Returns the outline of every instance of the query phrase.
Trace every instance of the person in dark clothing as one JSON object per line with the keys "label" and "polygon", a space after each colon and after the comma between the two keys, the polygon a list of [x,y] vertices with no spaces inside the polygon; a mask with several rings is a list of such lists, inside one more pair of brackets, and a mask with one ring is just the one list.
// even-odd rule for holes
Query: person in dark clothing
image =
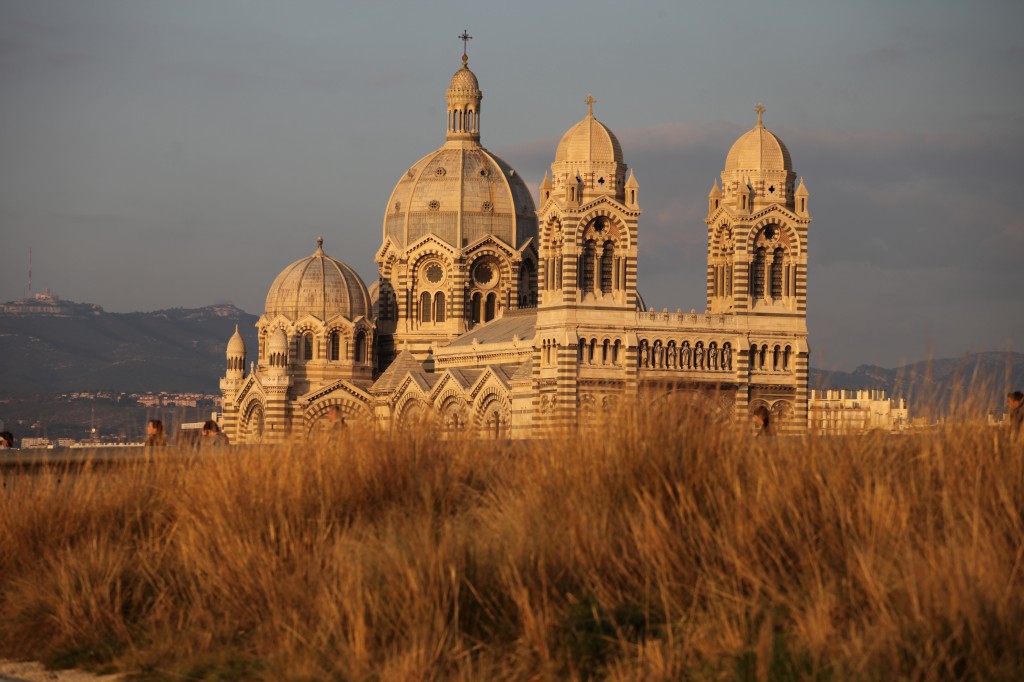
{"label": "person in dark clothing", "polygon": [[147,436],[145,443],[145,447],[162,447],[167,445],[167,442],[164,430],[164,426],[161,419],[151,419],[147,424]]}
{"label": "person in dark clothing", "polygon": [[0,449],[13,448],[14,446],[14,438],[13,434],[9,431],[0,432]]}
{"label": "person in dark clothing", "polygon": [[201,443],[203,447],[220,447],[228,444],[228,438],[221,430],[218,424],[215,420],[207,420],[203,426]]}
{"label": "person in dark clothing", "polygon": [[1007,418],[1011,431],[1015,433],[1021,433],[1024,425],[1024,394],[1020,391],[1014,391],[1007,394]]}
{"label": "person in dark clothing", "polygon": [[763,405],[758,405],[752,412],[752,416],[755,424],[758,428],[757,436],[769,436],[774,435],[771,424],[771,414],[767,407]]}

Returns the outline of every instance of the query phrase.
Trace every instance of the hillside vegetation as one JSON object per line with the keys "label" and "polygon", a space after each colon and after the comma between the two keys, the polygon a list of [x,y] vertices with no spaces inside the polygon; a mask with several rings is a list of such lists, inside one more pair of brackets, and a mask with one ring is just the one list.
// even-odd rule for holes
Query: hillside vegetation
{"label": "hillside vegetation", "polygon": [[445,439],[427,423],[416,435],[348,431],[334,440],[205,452],[157,450],[126,464],[5,470],[0,508],[0,657],[34,657],[52,664],[127,670],[143,680],[415,680],[574,679],[644,680],[847,680],[1020,679],[1024,674],[1024,469],[1021,441],[970,419],[931,434],[904,436],[757,438],[712,420],[692,404],[627,410],[603,426],[528,444]]}
{"label": "hillside vegetation", "polygon": [[219,378],[223,373],[226,346],[237,324],[254,358],[257,343],[254,326],[257,318],[229,304],[193,309],[177,309],[130,313],[97,313],[65,316],[0,314],[0,368],[4,381],[0,391],[7,395],[110,389],[122,391],[188,391],[217,392]]}

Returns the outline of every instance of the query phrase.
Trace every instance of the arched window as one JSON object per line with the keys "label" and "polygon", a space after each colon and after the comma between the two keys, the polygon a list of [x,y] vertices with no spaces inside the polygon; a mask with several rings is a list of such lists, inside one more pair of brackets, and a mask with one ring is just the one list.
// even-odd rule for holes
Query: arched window
{"label": "arched window", "polygon": [[431,296],[429,292],[423,292],[420,297],[420,320],[423,324],[431,321]]}
{"label": "arched window", "polygon": [[792,351],[792,346],[787,345],[784,350],[783,354],[782,369],[786,371],[790,370],[790,359]]}
{"label": "arched window", "polygon": [[581,279],[581,290],[585,293],[590,293],[594,292],[594,285],[595,245],[593,240],[589,240],[585,243],[582,256]]}
{"label": "arched window", "polygon": [[312,332],[307,332],[303,334],[302,341],[302,357],[305,362],[313,359],[313,344],[314,342]]}
{"label": "arched window", "polygon": [[497,295],[491,291],[486,298],[486,304],[484,317],[484,321],[491,321],[496,315]]}
{"label": "arched window", "polygon": [[773,371],[778,371],[782,368],[781,363],[781,349],[779,345],[775,345],[773,349],[772,358],[772,367]]}
{"label": "arched window", "polygon": [[751,344],[749,352],[749,365],[750,369],[757,369],[758,352],[758,348],[756,344]]}
{"label": "arched window", "polygon": [[519,299],[521,307],[528,307],[536,305],[536,288],[534,284],[533,265],[530,261],[525,261],[520,265],[519,276]]}
{"label": "arched window", "polygon": [[393,319],[394,293],[388,288],[382,288],[380,294],[378,306],[378,313],[380,321],[385,321]]}
{"label": "arched window", "polygon": [[479,292],[474,292],[471,298],[471,310],[472,322],[476,324],[481,322],[482,316],[482,294]]}
{"label": "arched window", "polygon": [[591,339],[589,343],[588,360],[589,364],[593,364],[595,357],[596,339]]}
{"label": "arched window", "polygon": [[613,273],[614,251],[613,245],[611,241],[605,242],[603,252],[601,258],[601,292],[609,295],[612,291],[613,285]]}
{"label": "arched window", "polygon": [[445,300],[445,296],[443,292],[437,292],[434,297],[434,321],[438,323],[446,321]]}
{"label": "arched window", "polygon": [[340,358],[340,333],[336,330],[330,334],[329,351],[329,359],[332,361],[338,361]]}
{"label": "arched window", "polygon": [[619,364],[620,341],[616,340],[612,348],[612,364]]}
{"label": "arched window", "polygon": [[766,255],[764,247],[757,249],[751,266],[750,283],[750,289],[752,298],[763,298],[765,293],[764,289],[765,267],[765,263]]}
{"label": "arched window", "polygon": [[366,335],[364,331],[361,331],[357,333],[355,340],[354,361],[358,363],[362,363],[366,362],[366,354],[367,350],[366,345]]}
{"label": "arched window", "polygon": [[784,251],[781,247],[776,249],[773,254],[773,259],[771,267],[771,295],[774,300],[781,300],[783,295],[783,263]]}
{"label": "arched window", "polygon": [[761,346],[759,357],[759,368],[764,369],[766,365],[767,356],[767,352],[768,348],[766,344]]}
{"label": "arched window", "polygon": [[602,347],[601,364],[608,364],[610,361],[610,342],[608,339],[604,339]]}

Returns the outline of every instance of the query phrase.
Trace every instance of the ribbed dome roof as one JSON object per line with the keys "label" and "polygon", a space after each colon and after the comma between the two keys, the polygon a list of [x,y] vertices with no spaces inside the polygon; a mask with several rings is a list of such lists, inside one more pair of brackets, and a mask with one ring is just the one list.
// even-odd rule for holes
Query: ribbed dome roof
{"label": "ribbed dome roof", "polygon": [[590,110],[587,116],[564,134],[556,150],[555,163],[570,161],[603,161],[623,163],[623,155],[621,146],[615,135],[606,126],[596,119]]}
{"label": "ribbed dome roof", "polygon": [[239,332],[237,323],[236,326],[235,331],[228,343],[226,352],[228,356],[242,355],[246,355],[246,346],[243,338]]}
{"label": "ribbed dome roof", "polygon": [[352,321],[361,316],[370,317],[371,302],[365,285],[356,273],[344,263],[326,255],[322,249],[323,237],[317,239],[317,248],[313,255],[296,261],[281,272],[275,280],[268,293],[265,314],[269,317],[283,315],[293,321],[308,314],[324,321],[339,314]]}
{"label": "ribbed dome roof", "polygon": [[[503,160],[479,146],[460,146],[446,145],[421,159],[400,178],[391,195],[384,221],[384,234],[401,247],[411,245],[427,234],[433,234],[456,248],[472,243],[484,235],[494,235],[517,249],[537,233],[534,201],[528,188],[519,175]],[[457,243],[460,219],[463,244]]]}
{"label": "ribbed dome roof", "polygon": [[453,76],[450,83],[449,91],[455,91],[461,93],[479,93],[479,83],[474,73],[464,64]]}
{"label": "ribbed dome roof", "polygon": [[790,154],[783,142],[764,126],[762,121],[763,107],[759,104],[756,110],[758,114],[757,125],[738,139],[733,145],[728,153],[725,165],[725,171],[744,170],[779,170],[792,171],[792,163]]}

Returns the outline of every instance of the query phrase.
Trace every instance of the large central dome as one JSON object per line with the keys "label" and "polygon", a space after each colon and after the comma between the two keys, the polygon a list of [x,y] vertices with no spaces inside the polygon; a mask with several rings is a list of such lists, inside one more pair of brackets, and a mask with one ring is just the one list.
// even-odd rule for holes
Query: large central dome
{"label": "large central dome", "polygon": [[456,248],[471,244],[484,235],[493,235],[517,249],[536,233],[535,207],[530,192],[521,178],[506,162],[477,145],[445,146],[419,161],[403,175],[392,192],[384,222],[384,235],[391,238],[399,247],[408,247],[426,234],[433,234]]}
{"label": "large central dome", "polygon": [[383,233],[399,248],[409,247],[425,235],[433,234],[458,250],[490,234],[517,249],[537,234],[535,206],[526,184],[509,164],[480,146],[480,107],[482,96],[476,77],[469,68],[464,53],[462,67],[453,75],[447,91],[447,139],[444,146],[419,160],[400,178],[391,195],[384,220]]}

